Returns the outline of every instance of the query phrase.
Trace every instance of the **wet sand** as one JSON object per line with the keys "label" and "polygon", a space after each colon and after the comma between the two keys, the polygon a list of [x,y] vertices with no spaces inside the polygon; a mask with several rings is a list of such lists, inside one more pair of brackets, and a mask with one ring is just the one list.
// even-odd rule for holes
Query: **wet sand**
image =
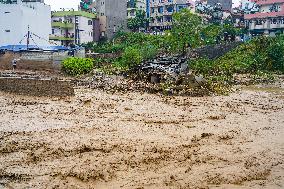
{"label": "wet sand", "polygon": [[181,188],[188,189],[215,188],[242,189],[246,188],[257,189],[261,188],[274,189],[284,188],[284,91],[276,91],[255,90],[251,88],[245,88],[228,96],[202,97],[170,97],[132,92],[112,95],[99,90],[77,89],[75,98],[39,98],[0,93],[0,188],[20,188],[101,189],[159,189]]}

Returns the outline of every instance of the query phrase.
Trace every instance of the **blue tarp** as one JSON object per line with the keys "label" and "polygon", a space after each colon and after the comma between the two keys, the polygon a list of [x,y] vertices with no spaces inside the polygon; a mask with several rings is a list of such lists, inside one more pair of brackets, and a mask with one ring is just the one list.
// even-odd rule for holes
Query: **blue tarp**
{"label": "blue tarp", "polygon": [[[66,51],[70,49],[64,46],[41,46],[39,47],[35,45],[29,45],[29,50],[35,50],[52,51]],[[9,45],[5,46],[1,46],[0,49],[0,50],[4,50],[17,52],[22,51],[27,51],[27,46],[25,45]]]}

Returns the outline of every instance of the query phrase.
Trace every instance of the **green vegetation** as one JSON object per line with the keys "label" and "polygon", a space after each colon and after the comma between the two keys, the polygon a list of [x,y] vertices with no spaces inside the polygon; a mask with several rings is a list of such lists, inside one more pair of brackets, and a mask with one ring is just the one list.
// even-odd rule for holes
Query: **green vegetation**
{"label": "green vegetation", "polygon": [[[113,41],[100,42],[99,44],[90,43],[83,45],[86,49],[86,50],[90,50],[97,53],[117,53],[118,57],[115,59],[110,59],[115,63],[111,66],[115,69],[122,69],[124,70],[130,68],[147,60],[152,59],[158,54],[162,52],[167,52],[169,47],[169,46],[166,40],[166,36],[150,35],[142,33],[118,32]],[[100,59],[95,61],[98,62],[98,65],[101,65],[106,62],[111,62],[107,59]]]}
{"label": "green vegetation", "polygon": [[241,45],[235,49],[221,57],[215,60],[210,60],[205,58],[201,58],[188,63],[190,64],[191,69],[195,70],[196,74],[200,74],[204,76],[212,85],[214,91],[219,91],[219,89],[214,88],[215,86],[219,87],[223,86],[229,86],[233,83],[233,79],[234,74],[254,74],[257,78],[262,76],[266,78],[271,78],[269,73],[284,73],[284,36],[279,36],[274,38],[270,37],[262,37],[256,38],[249,42]]}
{"label": "green vegetation", "polygon": [[[124,70],[132,67],[145,61],[153,58],[161,53],[173,54],[186,53],[187,48],[194,48],[210,44],[215,44],[224,40],[224,33],[232,35],[238,32],[230,24],[222,25],[211,24],[207,25],[203,22],[202,18],[186,9],[185,9],[177,13],[174,13],[173,18],[173,25],[171,30],[166,31],[164,35],[153,35],[136,32],[118,32],[112,41],[103,41],[99,43],[90,43],[82,45],[88,50],[90,50],[96,53],[117,53],[118,57],[114,61],[115,63],[113,67]],[[141,12],[138,13],[133,21],[131,28],[136,31],[141,27],[145,26],[144,14]],[[101,63],[110,61],[104,59],[100,59]],[[136,60],[142,60],[138,64]]]}
{"label": "green vegetation", "polygon": [[141,10],[137,10],[136,13],[135,17],[133,18],[128,19],[128,21],[127,25],[130,30],[134,31],[135,32],[140,30],[138,29],[145,29],[148,22],[148,19],[146,17],[146,12]]}
{"label": "green vegetation", "polygon": [[122,68],[129,68],[133,66],[138,65],[142,62],[142,55],[139,50],[138,48],[133,47],[129,47],[125,49],[124,53],[123,53],[121,58],[116,61],[116,65]]}
{"label": "green vegetation", "polygon": [[171,44],[171,46],[172,50],[176,49],[176,51],[181,51],[184,55],[186,52],[186,48],[190,47],[192,48],[200,46],[201,39],[201,35],[200,34],[202,30],[202,18],[196,14],[191,13],[188,9],[184,9],[179,12],[174,14],[173,17],[173,25],[171,30],[169,33],[169,44]]}
{"label": "green vegetation", "polygon": [[62,64],[62,70],[69,75],[74,76],[80,75],[82,74],[86,74],[90,72],[91,72],[94,66],[93,60],[91,59],[85,58],[81,58],[72,57],[65,59]]}
{"label": "green vegetation", "polygon": [[[95,44],[93,43],[85,44],[86,49],[98,53],[117,53],[117,57],[110,59],[98,59],[94,61],[98,65],[99,69],[107,73],[118,73],[115,71],[125,71],[134,67],[147,60],[152,59],[159,54],[173,54],[180,53],[185,54],[187,50],[203,46],[226,42],[231,40],[234,41],[236,35],[243,33],[244,31],[235,28],[229,21],[222,24],[214,23],[205,23],[200,16],[193,14],[188,10],[185,9],[177,13],[174,13],[172,30],[166,31],[164,35],[154,35],[131,32],[133,33],[118,32],[112,41],[106,41]],[[259,37],[241,45],[230,52],[214,60],[203,58],[189,61],[190,68],[198,75],[203,75],[208,82],[206,87],[211,91],[223,94],[228,91],[234,83],[234,76],[237,74],[251,74],[257,81],[261,78],[272,80],[271,73],[284,73],[284,36],[279,36],[274,38],[270,37]]]}

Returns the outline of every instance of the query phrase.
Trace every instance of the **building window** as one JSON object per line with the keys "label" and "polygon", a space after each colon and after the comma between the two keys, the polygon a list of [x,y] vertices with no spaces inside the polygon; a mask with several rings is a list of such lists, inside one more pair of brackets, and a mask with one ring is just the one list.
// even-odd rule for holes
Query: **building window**
{"label": "building window", "polygon": [[88,20],[88,25],[93,25],[92,20]]}

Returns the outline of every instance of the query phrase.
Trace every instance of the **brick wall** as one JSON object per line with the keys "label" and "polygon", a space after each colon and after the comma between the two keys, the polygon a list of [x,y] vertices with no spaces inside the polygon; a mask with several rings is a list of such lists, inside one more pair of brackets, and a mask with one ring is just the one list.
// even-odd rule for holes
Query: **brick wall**
{"label": "brick wall", "polygon": [[0,78],[0,91],[24,95],[37,96],[56,96],[60,97],[69,96],[74,96],[74,89],[70,82],[70,81],[49,80],[39,79],[33,79],[13,78]]}

